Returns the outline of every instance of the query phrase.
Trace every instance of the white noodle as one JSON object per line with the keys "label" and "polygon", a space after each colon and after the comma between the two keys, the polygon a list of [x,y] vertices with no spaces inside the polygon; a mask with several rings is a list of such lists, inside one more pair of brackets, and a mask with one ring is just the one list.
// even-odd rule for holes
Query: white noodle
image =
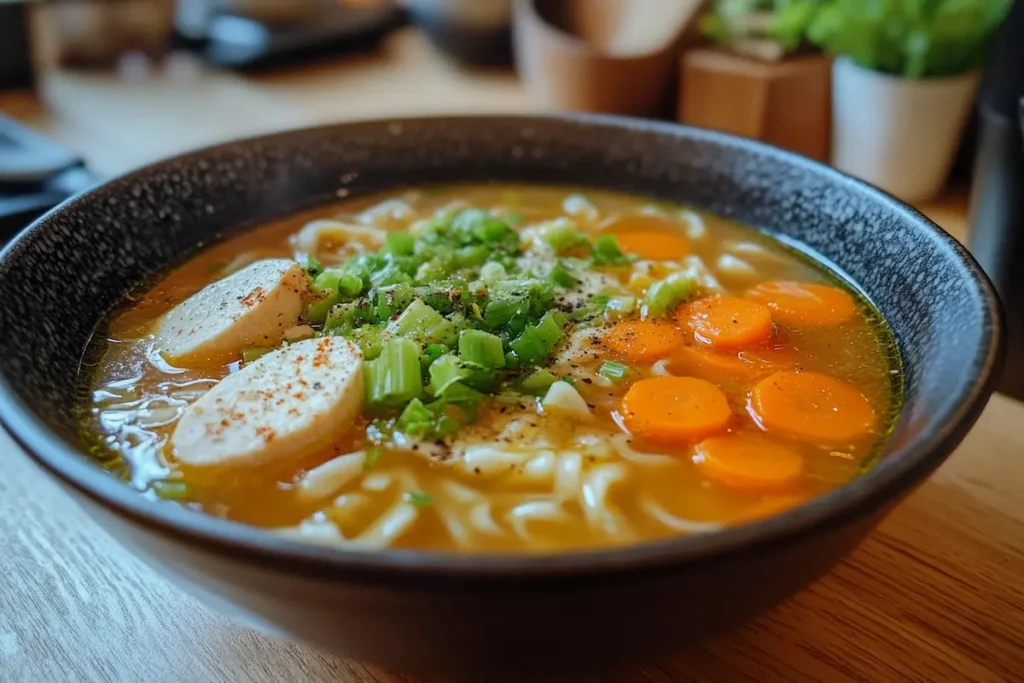
{"label": "white noodle", "polygon": [[607,433],[599,433],[582,431],[577,433],[574,439],[574,445],[579,448],[587,456],[598,459],[608,459],[612,457],[613,451],[608,441],[613,434]]}
{"label": "white noodle", "polygon": [[303,521],[298,526],[279,529],[275,531],[281,535],[303,541],[329,545],[345,544],[346,540],[337,526],[333,523],[324,519],[319,513],[311,518]]}
{"label": "white noodle", "polygon": [[461,484],[448,480],[441,482],[442,491],[453,501],[464,507],[468,512],[467,518],[477,532],[484,534],[502,534],[501,528],[493,518],[491,511],[491,503],[487,496]]}
{"label": "white noodle", "polygon": [[567,520],[567,515],[558,503],[547,501],[533,501],[520,504],[510,509],[506,515],[507,521],[519,537],[528,542],[532,540],[527,528],[529,522],[539,521],[560,522]]}
{"label": "white noodle", "polygon": [[509,451],[485,445],[468,446],[458,464],[462,470],[481,476],[491,477],[507,473],[527,460],[528,454]]}
{"label": "white noodle", "polygon": [[400,536],[415,522],[419,515],[419,511],[401,498],[386,511],[353,540],[353,543],[359,546],[372,549],[378,549],[390,546]]}
{"label": "white noodle", "polygon": [[541,483],[545,483],[551,480],[553,476],[556,462],[556,456],[554,452],[549,450],[543,450],[527,462],[519,474],[519,478]]}
{"label": "white noodle", "polygon": [[472,542],[471,534],[461,520],[462,516],[461,511],[452,509],[447,505],[440,502],[435,502],[434,507],[452,540],[461,548],[465,549],[471,546]]}
{"label": "white noodle", "polygon": [[569,451],[560,454],[555,473],[554,493],[557,500],[564,502],[576,499],[579,495],[582,466],[582,456],[579,452]]}
{"label": "white noodle", "polygon": [[300,500],[309,501],[326,497],[336,492],[362,473],[365,460],[365,454],[362,450],[336,457],[304,473],[297,482],[296,495]]}
{"label": "white noodle", "polygon": [[355,245],[378,248],[384,243],[387,233],[378,228],[327,219],[319,219],[306,224],[292,239],[293,246],[305,254],[317,254],[322,241],[329,240],[337,244]]}
{"label": "white noodle", "polygon": [[658,361],[652,365],[651,370],[652,374],[660,376],[667,376],[672,374],[667,370],[667,365],[671,360],[667,358]]}
{"label": "white noodle", "polygon": [[639,464],[650,465],[668,465],[676,463],[676,459],[671,456],[660,454],[650,454],[638,452],[630,447],[628,434],[616,434],[611,440],[613,446],[618,453],[622,458]]}
{"label": "white noodle", "polygon": [[739,278],[748,278],[757,276],[758,273],[754,267],[746,261],[730,254],[722,254],[717,261],[716,265],[719,272],[721,274]]}
{"label": "white noodle", "polygon": [[685,219],[687,224],[686,229],[687,236],[692,240],[702,240],[707,234],[707,229],[703,219],[699,214],[689,210],[680,210],[679,217]]}
{"label": "white noodle", "polygon": [[380,492],[386,491],[392,485],[394,478],[392,475],[384,472],[378,472],[364,476],[361,486],[365,491]]}
{"label": "white noodle", "polygon": [[563,202],[562,207],[566,214],[583,220],[590,223],[596,222],[600,217],[599,211],[595,205],[587,198],[583,195],[574,193],[567,196]]}
{"label": "white noodle", "polygon": [[723,529],[724,525],[720,524],[687,520],[673,515],[666,510],[646,493],[641,496],[639,501],[641,509],[654,519],[670,529],[687,533],[709,533]]}
{"label": "white noodle", "polygon": [[584,475],[581,487],[581,499],[584,513],[591,528],[595,531],[602,532],[608,536],[620,538],[627,535],[632,535],[632,530],[624,517],[611,507],[607,499],[608,491],[614,484],[623,481],[627,476],[627,471],[621,463],[597,466]]}

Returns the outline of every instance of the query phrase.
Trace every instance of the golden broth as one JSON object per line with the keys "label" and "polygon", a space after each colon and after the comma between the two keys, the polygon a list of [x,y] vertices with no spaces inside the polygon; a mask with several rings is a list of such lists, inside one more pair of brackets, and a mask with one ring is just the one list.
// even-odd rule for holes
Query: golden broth
{"label": "golden broth", "polygon": [[[406,194],[370,197],[312,210],[266,226],[206,250],[127,303],[112,316],[106,336],[96,339],[87,357],[97,359],[86,375],[90,395],[82,427],[98,458],[142,491],[176,499],[218,516],[316,538],[326,525],[335,524],[346,540],[368,535],[390,522],[404,529],[387,542],[399,547],[470,551],[548,551],[628,543],[702,531],[777,513],[848,482],[878,453],[900,400],[899,365],[891,335],[875,313],[859,299],[856,317],[837,326],[800,328],[777,325],[772,344],[710,365],[692,340],[669,360],[641,365],[631,362],[632,374],[623,382],[594,381],[596,369],[609,354],[582,354],[571,365],[585,377],[574,386],[594,411],[593,423],[547,427],[539,420],[544,445],[497,475],[481,474],[407,450],[374,451],[364,473],[325,499],[308,500],[297,486],[304,472],[339,455],[369,449],[363,420],[335,447],[282,470],[254,469],[229,474],[182,470],[164,449],[183,408],[239,366],[238,362],[205,371],[172,367],[150,349],[150,330],[156,318],[215,279],[261,257],[297,258],[293,236],[312,219],[371,211],[377,226],[399,230],[455,201],[471,206],[521,214],[523,228],[573,212],[582,230],[595,233],[615,229],[615,217],[662,216],[642,223],[645,230],[679,236],[725,293],[739,296],[758,283],[780,280],[838,283],[829,273],[793,251],[748,228],[720,218],[638,198],[600,191],[586,191],[587,202],[578,207],[567,190],[532,186],[480,185],[431,188]],[[803,457],[805,471],[797,484],[772,494],[750,494],[709,481],[693,461],[694,445],[667,447],[624,436],[621,426],[621,399],[635,380],[667,373],[710,379],[724,391],[732,411],[731,432],[759,431],[747,408],[752,384],[780,368],[819,372],[843,381],[867,397],[880,419],[878,428],[851,442],[827,447],[768,434]],[[481,425],[537,413],[527,400],[519,405],[488,402],[479,418]],[[410,489],[431,496],[432,505],[416,507],[413,522],[402,517]],[[316,255],[326,264],[342,260],[345,245],[328,245]],[[556,488],[573,476],[580,489],[559,498]],[[624,293],[636,271],[618,273]],[[652,264],[652,278],[674,267]],[[643,287],[643,277],[633,278],[633,287]],[[497,444],[514,451],[520,444]],[[343,542],[330,533],[327,542]]]}

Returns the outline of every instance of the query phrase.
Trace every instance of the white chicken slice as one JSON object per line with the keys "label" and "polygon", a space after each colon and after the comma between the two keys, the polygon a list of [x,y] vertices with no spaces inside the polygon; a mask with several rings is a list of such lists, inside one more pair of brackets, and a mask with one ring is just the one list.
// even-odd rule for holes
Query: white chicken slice
{"label": "white chicken slice", "polygon": [[309,279],[299,264],[287,259],[268,259],[258,261],[235,273],[204,288],[160,318],[155,327],[156,348],[172,365],[219,364],[236,358],[242,348],[252,346],[274,346],[280,343],[286,331],[294,326],[303,310],[310,287]]}
{"label": "white chicken slice", "polygon": [[324,337],[299,342],[268,354],[227,377],[185,410],[171,438],[172,454],[179,463],[192,466],[256,466],[298,460],[319,449],[326,448],[351,427],[363,404],[363,356],[355,345],[339,337]]}

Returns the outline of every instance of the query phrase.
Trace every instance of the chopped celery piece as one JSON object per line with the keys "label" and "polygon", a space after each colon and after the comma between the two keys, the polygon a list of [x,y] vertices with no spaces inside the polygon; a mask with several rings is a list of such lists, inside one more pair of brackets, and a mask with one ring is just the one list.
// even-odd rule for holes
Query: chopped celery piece
{"label": "chopped celery piece", "polygon": [[386,235],[384,248],[386,252],[404,256],[413,254],[415,245],[415,237],[409,233],[399,232],[393,232]]}
{"label": "chopped celery piece", "polygon": [[429,508],[433,503],[433,497],[427,493],[415,491],[405,492],[403,496],[403,501],[408,504],[419,509]]}
{"label": "chopped celery piece", "polygon": [[515,211],[504,214],[504,219],[507,224],[511,226],[517,226],[523,223],[526,219],[526,215],[519,211]]}
{"label": "chopped celery piece", "polygon": [[524,392],[534,395],[543,395],[548,389],[558,378],[546,369],[539,369],[521,381],[520,387]]}
{"label": "chopped celery piece", "polygon": [[529,305],[525,296],[510,296],[503,298],[499,298],[492,300],[487,304],[484,315],[484,323],[491,329],[498,329],[504,326],[515,316],[525,314],[529,309]]}
{"label": "chopped celery piece", "polygon": [[539,232],[540,239],[557,253],[562,253],[587,243],[586,235],[578,231],[574,222],[565,218],[559,218],[545,223],[540,227]]}
{"label": "chopped celery piece", "polygon": [[337,287],[340,295],[349,298],[357,297],[362,292],[364,285],[363,279],[360,276],[350,272],[346,272],[340,276]]}
{"label": "chopped celery piece", "polygon": [[414,279],[417,283],[428,284],[444,278],[449,274],[449,270],[446,264],[441,260],[435,258],[420,265],[415,274]]}
{"label": "chopped celery piece", "polygon": [[620,381],[626,378],[630,372],[630,368],[626,365],[618,362],[610,361],[605,361],[598,370],[598,374],[611,380],[616,381]]}
{"label": "chopped celery piece", "polygon": [[337,290],[333,289],[326,289],[317,293],[314,287],[315,297],[307,305],[302,315],[304,321],[311,324],[321,324],[326,321],[331,310],[336,304],[340,303],[341,298]]}
{"label": "chopped celery piece", "polygon": [[453,384],[462,380],[465,375],[463,368],[457,357],[452,354],[446,354],[434,361],[430,366],[429,370],[430,382],[429,386],[431,393],[435,396],[440,396]]}
{"label": "chopped celery piece", "polygon": [[541,364],[546,358],[550,349],[535,327],[527,327],[519,337],[510,343],[511,350],[515,353],[519,360],[520,364],[532,365]]}
{"label": "chopped celery piece", "polygon": [[315,256],[309,256],[306,261],[304,268],[305,271],[311,278],[316,279],[323,270],[321,263]]}
{"label": "chopped celery piece", "polygon": [[441,344],[450,345],[455,342],[456,335],[454,324],[420,299],[414,299],[399,317],[388,324],[387,329],[390,334],[408,338],[425,347],[431,344]]}
{"label": "chopped celery piece", "polygon": [[493,283],[490,288],[491,295],[495,298],[516,297],[524,296],[528,297],[531,309],[537,315],[548,309],[555,296],[554,285],[550,282],[538,279],[517,279],[513,280],[504,280]]}
{"label": "chopped celery piece", "polygon": [[381,321],[387,321],[404,310],[412,302],[414,291],[409,284],[401,283],[378,288],[376,294],[377,318]]}
{"label": "chopped celery piece", "polygon": [[627,317],[635,312],[637,303],[636,298],[625,296],[614,296],[609,298],[605,308],[606,312],[610,317],[617,318]]}
{"label": "chopped celery piece", "polygon": [[592,244],[592,257],[594,265],[609,265],[614,266],[625,265],[632,262],[632,258],[624,254],[619,247],[616,235],[608,234],[597,237]]}
{"label": "chopped celery piece", "polygon": [[504,267],[500,263],[494,262],[487,262],[482,267],[480,271],[480,278],[482,281],[492,283],[507,278],[507,273]]}
{"label": "chopped celery piece", "polygon": [[543,343],[546,350],[545,354],[551,350],[563,336],[562,326],[558,322],[553,311],[545,315],[535,328],[536,332]]}
{"label": "chopped celery piece", "polygon": [[693,278],[680,273],[676,273],[664,279],[651,285],[648,289],[644,298],[642,311],[643,317],[664,317],[672,313],[679,304],[690,298],[696,287],[696,283]]}
{"label": "chopped celery piece", "polygon": [[252,362],[276,349],[273,348],[261,347],[250,347],[242,350],[241,353],[243,364],[247,364]]}
{"label": "chopped celery piece", "polygon": [[364,326],[354,331],[347,336],[360,347],[365,360],[371,360],[380,356],[384,343],[391,337],[384,328],[376,326]]}
{"label": "chopped celery piece", "polygon": [[468,386],[462,382],[455,382],[449,386],[441,396],[445,402],[462,406],[471,405],[475,409],[485,398],[484,394]]}
{"label": "chopped celery piece", "polygon": [[419,349],[415,342],[402,338],[392,338],[385,342],[378,358],[365,363],[365,378],[366,400],[369,405],[377,407],[398,407],[422,395],[422,382],[419,358]]}
{"label": "chopped celery piece", "polygon": [[415,438],[422,438],[432,429],[435,419],[435,413],[422,403],[421,399],[415,398],[410,401],[399,416],[395,425],[402,433]]}
{"label": "chopped celery piece", "polygon": [[460,268],[468,268],[480,266],[488,259],[490,252],[487,246],[481,244],[459,248],[455,253],[454,260],[456,265]]}
{"label": "chopped celery piece", "polygon": [[370,278],[373,285],[379,287],[395,284],[411,282],[411,277],[407,274],[397,265],[392,263],[387,265],[381,269],[371,273]]}
{"label": "chopped celery piece", "polygon": [[478,364],[487,368],[501,368],[505,366],[504,352],[501,339],[495,335],[479,330],[469,329],[461,332],[459,339],[459,354],[463,360]]}
{"label": "chopped celery piece", "polygon": [[513,231],[505,222],[484,210],[471,208],[463,210],[457,215],[452,223],[452,229],[466,238],[473,238],[477,241],[485,243],[492,243],[500,241]]}
{"label": "chopped celery piece", "polygon": [[189,493],[189,487],[184,481],[163,480],[152,482],[151,488],[158,497],[164,500],[178,501],[187,497]]}
{"label": "chopped celery piece", "polygon": [[559,262],[551,269],[550,278],[554,284],[563,287],[572,287],[578,284],[580,281],[578,277],[564,265],[564,262]]}
{"label": "chopped celery piece", "polygon": [[429,362],[433,362],[446,353],[447,353],[448,349],[445,345],[439,344],[429,344],[425,350],[424,353]]}
{"label": "chopped celery piece", "polygon": [[342,303],[336,305],[331,308],[324,326],[324,332],[341,334],[352,330],[365,324],[376,322],[374,307],[369,299],[362,298],[354,302]]}

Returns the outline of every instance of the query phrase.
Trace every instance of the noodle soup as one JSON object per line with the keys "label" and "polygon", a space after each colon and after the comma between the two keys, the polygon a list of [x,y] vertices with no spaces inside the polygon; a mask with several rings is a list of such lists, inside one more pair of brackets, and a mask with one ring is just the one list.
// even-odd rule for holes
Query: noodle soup
{"label": "noodle soup", "polygon": [[876,458],[900,403],[899,364],[891,334],[870,306],[823,268],[750,228],[679,206],[611,193],[525,186],[483,185],[433,188],[360,199],[269,225],[209,249],[124,303],[89,352],[82,429],[96,457],[143,493],[314,542],[357,548],[399,547],[442,550],[546,552],[633,543],[682,534],[704,533],[784,511],[852,480]]}

